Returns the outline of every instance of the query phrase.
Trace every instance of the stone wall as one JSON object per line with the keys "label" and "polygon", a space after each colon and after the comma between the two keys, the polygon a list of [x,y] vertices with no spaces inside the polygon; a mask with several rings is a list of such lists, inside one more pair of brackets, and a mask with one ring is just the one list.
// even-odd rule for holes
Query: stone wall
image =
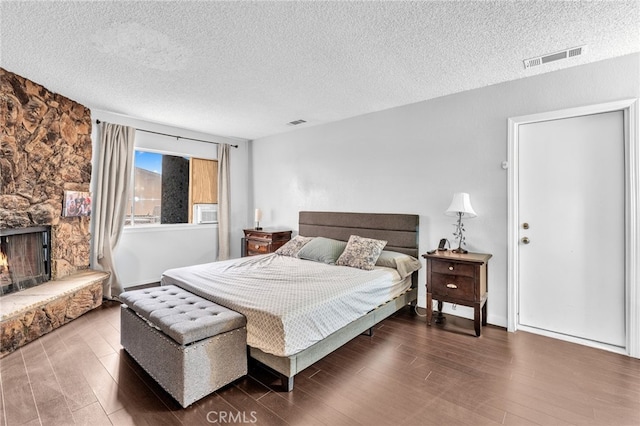
{"label": "stone wall", "polygon": [[61,278],[89,267],[90,234],[88,217],[62,217],[64,190],[89,191],[90,185],[92,148],[90,110],[82,105],[63,96],[51,92],[39,84],[0,68],[0,228],[18,228],[43,225],[52,225],[52,279]]}

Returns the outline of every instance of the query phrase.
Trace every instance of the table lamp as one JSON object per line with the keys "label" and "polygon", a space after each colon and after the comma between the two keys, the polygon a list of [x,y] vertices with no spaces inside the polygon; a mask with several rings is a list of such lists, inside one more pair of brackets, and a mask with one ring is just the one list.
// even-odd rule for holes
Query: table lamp
{"label": "table lamp", "polygon": [[452,201],[445,213],[445,215],[452,216],[457,216],[458,220],[456,225],[456,230],[453,235],[460,241],[457,249],[451,251],[455,253],[466,253],[469,252],[461,247],[465,243],[464,230],[464,225],[461,220],[463,216],[471,218],[478,216],[473,209],[470,202],[470,198],[468,193],[454,193]]}
{"label": "table lamp", "polygon": [[259,209],[255,209],[255,213],[254,217],[255,221],[255,230],[260,230],[264,229],[260,226],[260,222],[262,218],[262,211]]}

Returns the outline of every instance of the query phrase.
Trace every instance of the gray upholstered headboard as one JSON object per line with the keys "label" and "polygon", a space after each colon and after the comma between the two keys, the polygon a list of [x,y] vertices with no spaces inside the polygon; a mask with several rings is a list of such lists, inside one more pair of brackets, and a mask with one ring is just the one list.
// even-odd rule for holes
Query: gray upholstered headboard
{"label": "gray upholstered headboard", "polygon": [[320,236],[344,241],[348,240],[350,235],[358,235],[362,237],[379,239],[388,241],[385,250],[404,253],[418,258],[418,238],[419,216],[410,214],[359,213],[343,212],[323,212],[301,211],[299,215],[299,235],[313,237]]}

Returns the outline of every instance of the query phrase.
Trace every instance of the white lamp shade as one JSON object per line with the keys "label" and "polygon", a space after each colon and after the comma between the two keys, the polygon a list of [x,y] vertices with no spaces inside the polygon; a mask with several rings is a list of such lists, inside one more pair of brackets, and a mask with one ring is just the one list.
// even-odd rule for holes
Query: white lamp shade
{"label": "white lamp shade", "polygon": [[445,214],[449,216],[458,216],[458,213],[463,213],[463,216],[472,218],[477,216],[476,212],[473,209],[470,202],[470,198],[468,193],[454,193],[452,201]]}

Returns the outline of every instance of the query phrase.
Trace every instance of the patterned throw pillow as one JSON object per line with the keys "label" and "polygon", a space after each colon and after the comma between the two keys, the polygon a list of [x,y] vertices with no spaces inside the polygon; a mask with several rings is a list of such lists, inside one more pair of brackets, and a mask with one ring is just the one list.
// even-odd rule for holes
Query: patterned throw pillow
{"label": "patterned throw pillow", "polygon": [[274,253],[285,256],[296,257],[301,248],[313,239],[313,237],[305,237],[300,235],[296,235],[284,245],[277,249]]}
{"label": "patterned throw pillow", "polygon": [[386,245],[388,241],[367,238],[351,235],[348,241],[345,249],[336,262],[337,265],[348,266],[366,270],[372,270],[383,249]]}

